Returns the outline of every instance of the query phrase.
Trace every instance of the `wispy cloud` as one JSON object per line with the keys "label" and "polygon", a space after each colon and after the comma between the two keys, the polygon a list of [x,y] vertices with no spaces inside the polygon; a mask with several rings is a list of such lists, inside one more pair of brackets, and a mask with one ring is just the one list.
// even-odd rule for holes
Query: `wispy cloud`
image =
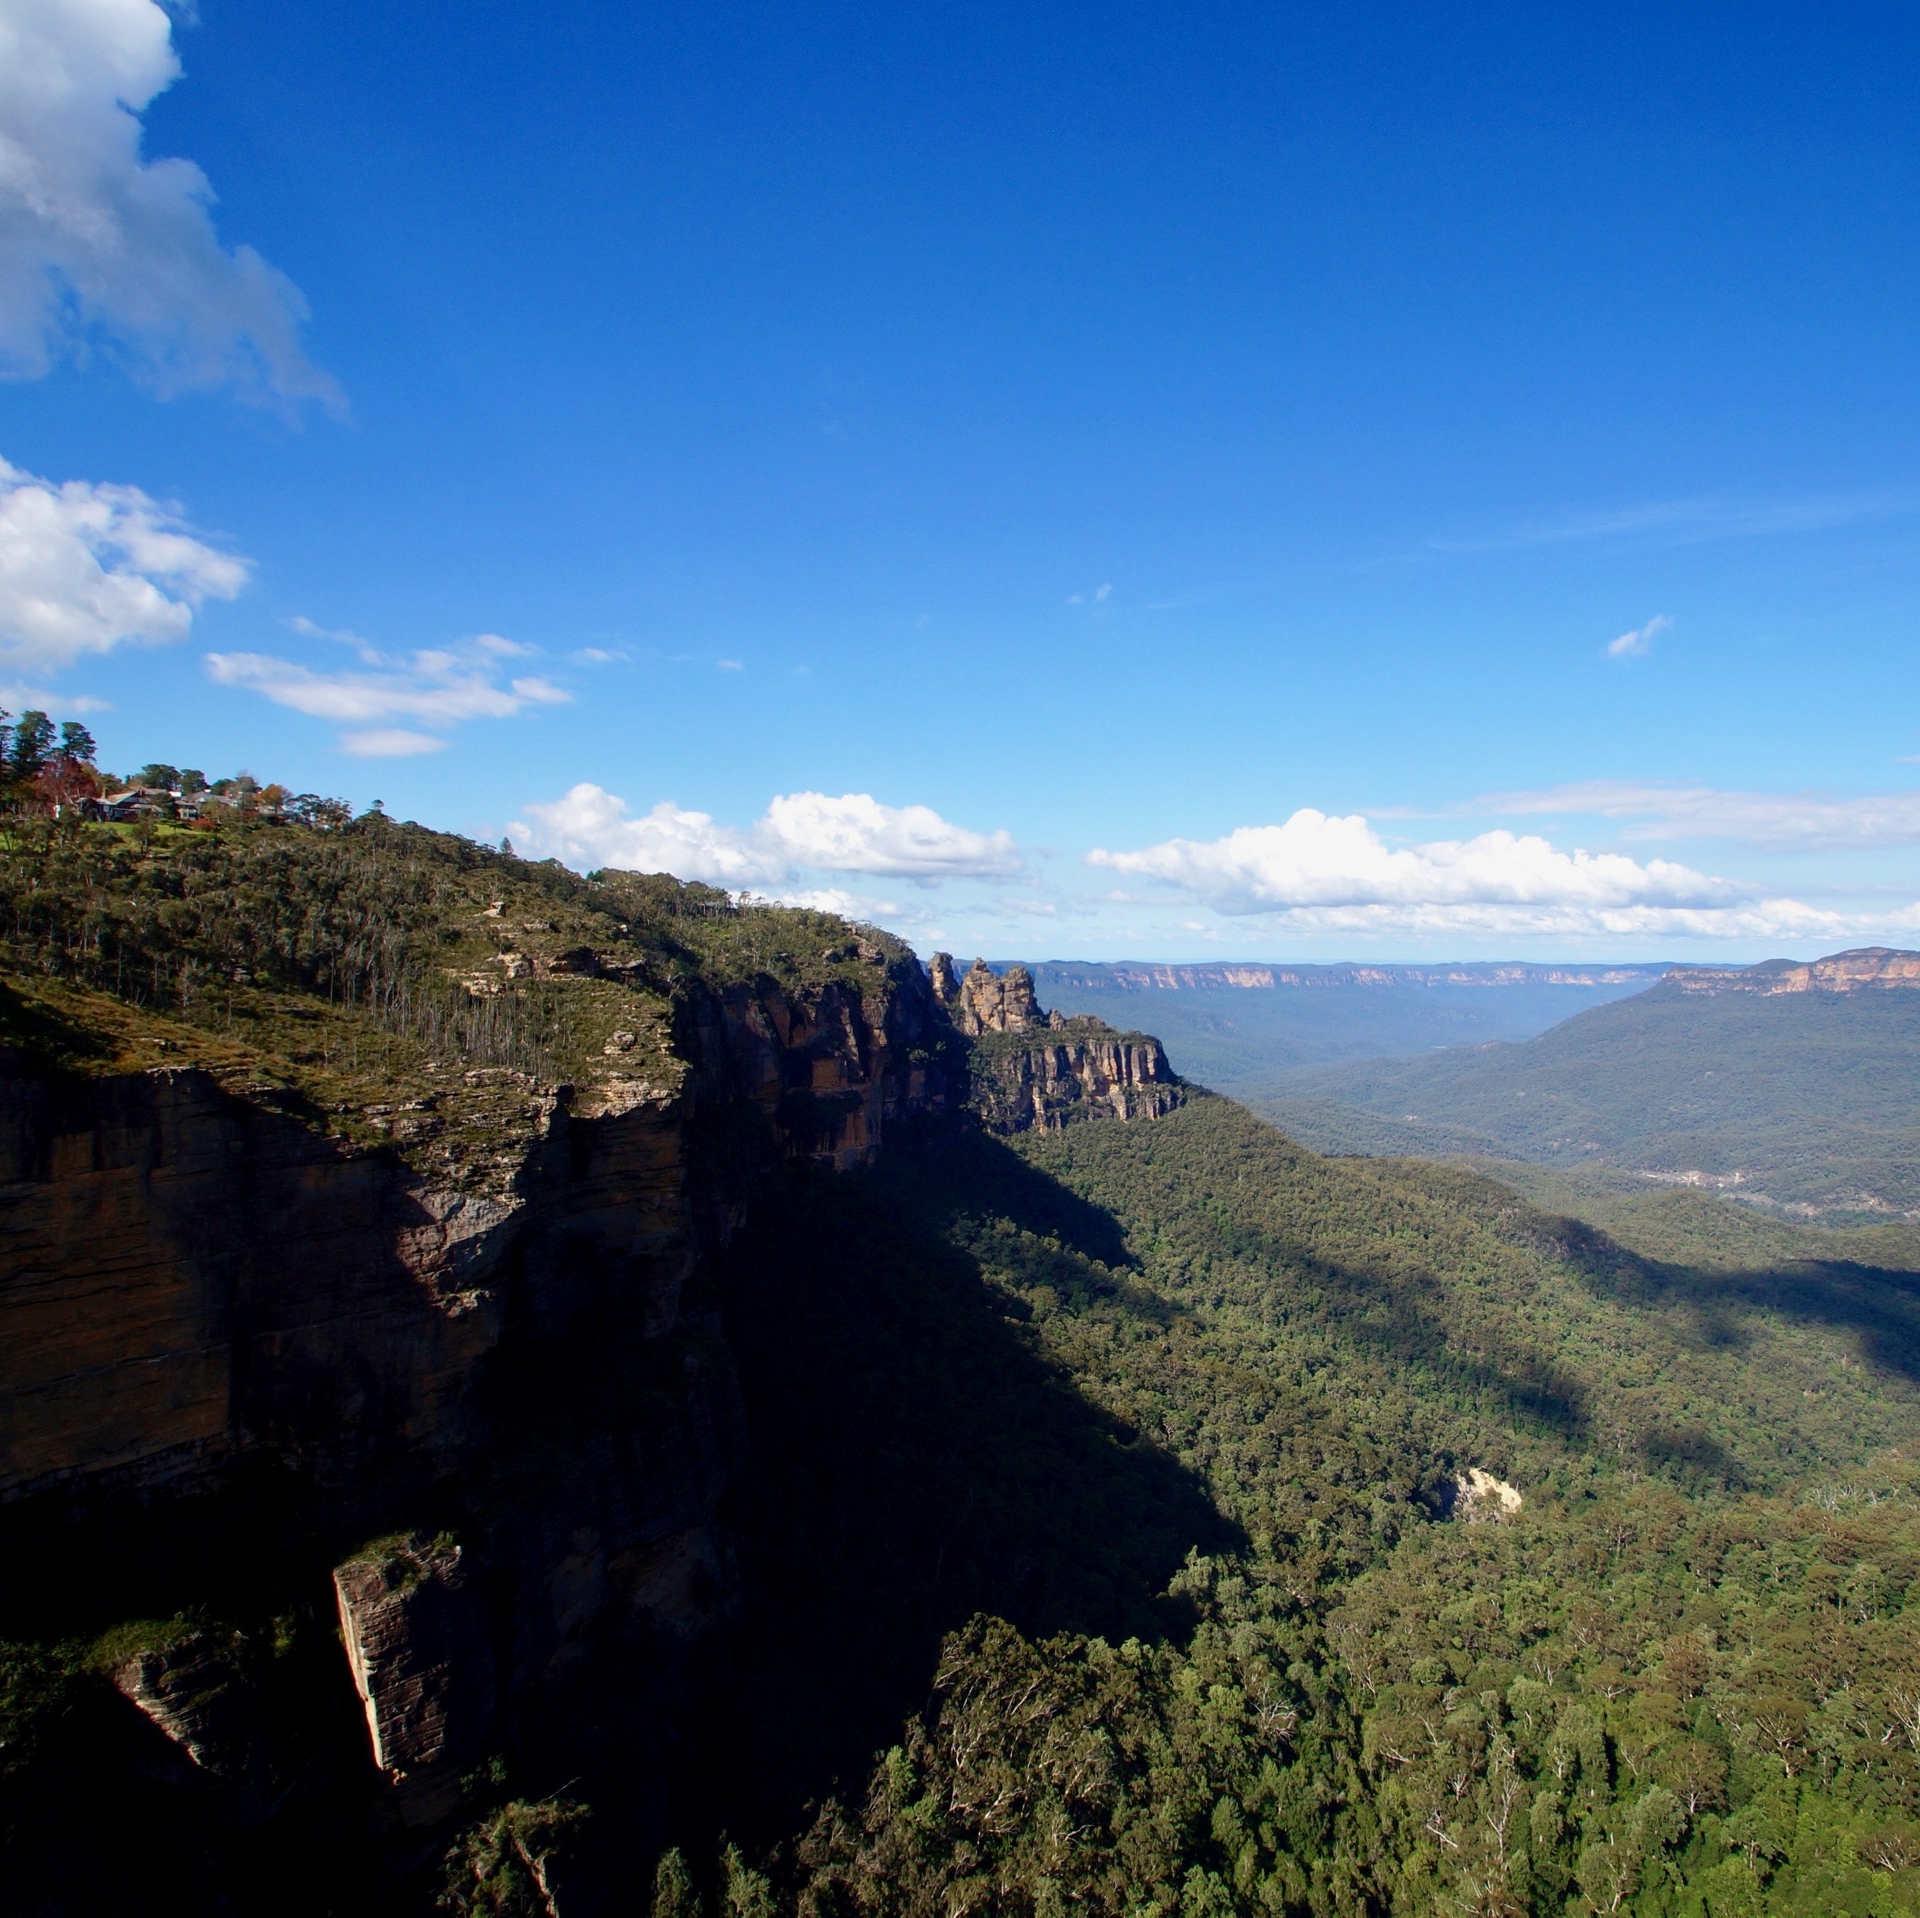
{"label": "wispy cloud", "polygon": [[27,474],[0,459],[0,669],[36,674],[56,674],[89,655],[104,653],[123,643],[164,644],[187,636],[195,609],[208,598],[234,598],[248,583],[250,562],[217,548],[189,529],[175,509],[159,504],[135,487],[74,481],[56,483]]}
{"label": "wispy cloud", "polygon": [[366,758],[393,758],[423,756],[444,750],[450,742],[445,738],[401,728],[386,728],[350,731],[341,735],[339,743],[342,750],[351,756]]}
{"label": "wispy cloud", "polygon": [[481,634],[454,647],[419,650],[402,657],[387,656],[351,635],[329,635],[353,646],[369,670],[320,670],[276,656],[249,652],[207,654],[206,669],[218,684],[251,690],[282,706],[315,717],[364,729],[342,735],[342,749],[364,756],[395,756],[438,749],[425,735],[383,724],[403,719],[443,730],[471,720],[510,718],[534,707],[569,703],[572,695],[539,675],[506,676],[504,662],[526,656],[532,649],[494,634]]}
{"label": "wispy cloud", "polygon": [[1835,850],[1920,845],[1920,790],[1847,797],[1814,792],[1772,793],[1598,779],[1540,789],[1486,794],[1462,809],[1481,816],[1588,816],[1627,822],[1622,836],[1630,840],[1681,838],[1718,839],[1770,850]]}
{"label": "wispy cloud", "polygon": [[1673,500],[1654,500],[1525,522],[1481,536],[1432,538],[1417,550],[1426,555],[1471,554],[1585,542],[1642,541],[1674,545],[1819,532],[1844,526],[1920,515],[1920,492],[1901,490],[1790,501],[1744,501],[1710,496]]}
{"label": "wispy cloud", "polygon": [[10,0],[0,11],[0,376],[38,378],[60,357],[99,343],[161,395],[226,386],[245,399],[290,411],[309,401],[342,411],[339,386],[307,360],[298,335],[309,309],[297,286],[250,247],[224,247],[211,220],[214,191],[201,169],[183,158],[142,159],[142,112],[181,75],[168,13],[152,0]]}
{"label": "wispy cloud", "polygon": [[1671,630],[1673,622],[1669,616],[1658,613],[1642,626],[1624,633],[1609,642],[1605,650],[1609,658],[1620,659],[1644,656],[1650,650],[1655,639],[1664,632]]}

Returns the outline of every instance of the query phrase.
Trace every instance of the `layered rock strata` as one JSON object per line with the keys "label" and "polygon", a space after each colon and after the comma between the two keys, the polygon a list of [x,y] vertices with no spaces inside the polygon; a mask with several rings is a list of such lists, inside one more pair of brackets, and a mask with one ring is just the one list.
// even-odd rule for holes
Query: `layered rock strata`
{"label": "layered rock strata", "polygon": [[1096,1018],[1068,1018],[1040,1007],[1031,971],[1017,964],[998,976],[979,958],[960,976],[948,954],[935,954],[929,971],[933,990],[956,1027],[975,1040],[969,1052],[969,1104],[989,1129],[1004,1135],[1030,1129],[1054,1130],[1084,1118],[1109,1115],[1124,1121],[1161,1116],[1184,1102],[1187,1090],[1171,1068],[1159,1040],[1143,1034],[1118,1032]]}
{"label": "layered rock strata", "polygon": [[373,1759],[389,1782],[400,1818],[412,1826],[436,1823],[458,1807],[462,1770],[481,1756],[494,1726],[494,1673],[485,1614],[454,1540],[409,1534],[361,1552],[335,1569],[333,1576],[342,1642],[367,1721]]}
{"label": "layered rock strata", "polygon": [[[1167,1111],[1185,1096],[1156,1041],[1041,1010],[1028,973],[919,963],[852,942],[871,980],[786,991],[769,981],[679,991],[666,1064],[619,1026],[578,1084],[544,1085],[495,1067],[468,1073],[511,1118],[459,1162],[429,1098],[367,1109],[382,1145],[353,1144],[268,1093],[193,1065],[91,1076],[36,1073],[0,1056],[0,1511],[78,1510],[104,1495],[154,1502],[221,1487],[238,1468],[270,1463],[299,1503],[296,1530],[334,1548],[332,1606],[389,1811],[402,1825],[434,1825],[458,1808],[464,1775],[504,1750],[574,1749],[615,1643],[645,1723],[672,1716],[679,1652],[734,1612],[738,1578],[719,1508],[748,1443],[733,1359],[712,1309],[689,1289],[782,1158],[839,1171],[873,1162],[892,1126],[969,1109],[1000,1133],[1103,1113],[1127,1120]],[[285,1788],[234,1645],[218,1635],[178,1633],[122,1660],[113,1682],[243,1823],[267,1816]],[[547,977],[606,977],[600,957],[570,950],[543,966]]]}
{"label": "layered rock strata", "polygon": [[1846,993],[1864,990],[1920,989],[1920,953],[1884,948],[1867,948],[1838,953],[1809,963],[1773,962],[1746,968],[1679,968],[1668,975],[1668,982],[1683,992],[1700,996],[1734,992],[1769,996],[1812,993]]}

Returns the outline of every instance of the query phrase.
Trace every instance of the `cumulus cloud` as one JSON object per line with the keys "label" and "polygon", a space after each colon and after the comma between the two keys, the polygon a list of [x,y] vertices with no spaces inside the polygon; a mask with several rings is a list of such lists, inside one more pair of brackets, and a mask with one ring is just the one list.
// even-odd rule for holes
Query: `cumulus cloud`
{"label": "cumulus cloud", "polygon": [[1516,815],[1583,814],[1625,821],[1625,838],[1687,837],[1721,839],[1772,850],[1830,850],[1904,846],[1920,843],[1920,790],[1852,797],[1813,793],[1772,793],[1601,780],[1535,790],[1490,794],[1472,803],[1475,812]]}
{"label": "cumulus cloud", "polygon": [[1786,897],[1768,897],[1668,860],[1560,850],[1542,837],[1497,830],[1469,839],[1390,848],[1361,816],[1332,817],[1304,808],[1282,825],[1242,828],[1212,843],[1178,839],[1132,852],[1094,851],[1088,863],[1162,883],[1229,916],[1268,914],[1300,935],[1339,933],[1373,936],[1831,938],[1920,928],[1920,907],[1861,915],[1832,912]]}
{"label": "cumulus cloud", "polygon": [[1639,628],[1623,633],[1608,643],[1606,650],[1608,657],[1618,659],[1645,656],[1658,636],[1671,629],[1673,622],[1669,616],[1656,615]]}
{"label": "cumulus cloud", "polygon": [[483,634],[457,647],[419,650],[405,657],[390,657],[356,639],[351,641],[369,670],[318,671],[298,662],[255,652],[207,654],[207,671],[218,684],[249,689],[278,704],[311,716],[367,729],[342,735],[343,749],[364,756],[393,756],[436,749],[439,742],[423,743],[428,736],[381,724],[405,719],[430,727],[448,728],[468,720],[511,718],[533,706],[569,703],[572,695],[539,676],[505,677],[502,662],[531,650],[497,635]]}
{"label": "cumulus cloud", "polygon": [[1910,937],[1920,929],[1920,907],[1868,914],[1840,913],[1813,907],[1789,897],[1758,899],[1728,907],[1680,908],[1641,904],[1612,907],[1546,903],[1521,905],[1409,903],[1291,910],[1278,915],[1289,931],[1305,936],[1340,934],[1359,937],[1513,939],[1546,937],[1565,940],[1698,938],[1790,942],[1822,941],[1830,946],[1864,938]]}
{"label": "cumulus cloud", "polygon": [[531,804],[511,829],[517,843],[580,868],[606,866],[655,871],[733,888],[786,886],[803,869],[928,881],[1017,871],[1019,852],[1007,833],[982,834],[949,822],[927,806],[887,807],[868,794],[827,795],[811,792],[775,797],[762,819],[744,830],[662,800],[645,814],[630,814],[626,801],[589,782],[581,782],[558,800]]}
{"label": "cumulus cloud", "polygon": [[1176,839],[1135,852],[1093,851],[1089,863],[1126,874],[1153,878],[1200,897],[1224,913],[1254,913],[1309,907],[1452,905],[1568,905],[1605,909],[1645,904],[1676,907],[1721,906],[1739,895],[1727,883],[1660,859],[1642,863],[1622,854],[1562,853],[1542,837],[1494,831],[1466,840],[1391,849],[1362,816],[1332,817],[1309,808],[1297,811],[1282,825],[1240,828],[1213,843]]}
{"label": "cumulus cloud", "polygon": [[579,782],[557,801],[529,803],[526,819],[513,821],[510,830],[520,848],[583,869],[605,866],[648,872],[666,871],[678,877],[735,889],[778,884],[788,876],[788,864],[745,832],[719,824],[709,814],[684,810],[663,799],[644,815],[630,816],[625,801],[590,782]]}
{"label": "cumulus cloud", "polygon": [[142,159],[140,113],[181,75],[168,14],[152,0],[9,0],[0,13],[0,374],[37,378],[62,354],[100,342],[162,394],[229,385],[248,399],[288,407],[310,400],[338,409],[339,388],[307,361],[297,336],[308,307],[296,286],[250,247],[223,247],[210,216],[215,195],[203,171],[183,158]]}
{"label": "cumulus cloud", "polygon": [[832,798],[814,791],[775,798],[770,805],[764,826],[795,864],[831,870],[889,876],[928,878],[1009,874],[1019,868],[1018,850],[1007,831],[983,834],[953,824],[926,806],[889,807],[862,793]]}
{"label": "cumulus cloud", "polygon": [[177,514],[132,487],[72,481],[58,484],[27,474],[0,459],[0,670],[56,674],[82,658],[127,643],[163,644],[186,636],[196,607],[208,598],[234,598],[248,581],[247,561],[217,549],[189,531]]}

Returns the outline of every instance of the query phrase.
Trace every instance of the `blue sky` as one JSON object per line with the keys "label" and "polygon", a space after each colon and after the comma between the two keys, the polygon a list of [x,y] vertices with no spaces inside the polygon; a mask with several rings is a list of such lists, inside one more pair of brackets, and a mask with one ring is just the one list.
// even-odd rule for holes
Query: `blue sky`
{"label": "blue sky", "polygon": [[273,778],[580,863],[662,866],[773,896],[828,898],[931,944],[1024,956],[1756,956],[1920,940],[1920,353],[1920,26],[1906,8],[1764,8],[860,8],[205,5],[172,19],[148,0],[0,0],[0,678],[7,702],[87,714],[113,767],[153,758]]}

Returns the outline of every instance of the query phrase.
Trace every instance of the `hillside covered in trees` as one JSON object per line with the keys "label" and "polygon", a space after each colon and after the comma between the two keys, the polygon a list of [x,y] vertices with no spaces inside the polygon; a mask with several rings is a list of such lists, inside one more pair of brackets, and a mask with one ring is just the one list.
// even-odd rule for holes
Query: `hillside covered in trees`
{"label": "hillside covered in trees", "polygon": [[[203,1072],[242,1128],[308,1168],[564,1226],[519,1240],[432,1321],[475,1339],[473,1437],[433,1479],[417,1445],[364,1469],[305,1439],[325,1380],[309,1378],[218,1483],[40,1487],[0,1510],[0,1847],[23,1911],[865,1913],[1874,1913],[1920,1909],[1920,1273],[1899,1233],[1724,1232],[1721,1201],[1678,1191],[1582,1223],[1544,1182],[1527,1196],[1462,1166],[1318,1157],[1217,1095],[1124,1123],[1089,1102],[1056,1128],[990,1133],[966,1100],[968,1049],[905,949],[868,929],[637,875],[581,876],[391,822],[106,826],[17,816],[0,860],[9,1112],[133,1098]],[[461,1759],[448,1802],[407,1822],[372,1763],[329,1568],[380,1563],[397,1606],[427,1588],[460,1556],[491,1605],[496,1692],[535,1672]],[[580,1183],[598,1146],[645,1120],[631,1162],[660,1193],[669,1146],[689,1190],[719,1196],[675,1317],[624,1314],[588,1239],[629,1189]],[[690,1529],[603,1549],[617,1500],[579,1517],[579,1490],[622,1445],[635,1498],[701,1443],[691,1380],[736,1380]],[[162,1752],[152,1688],[193,1646],[207,1761]],[[218,1771],[224,1712],[246,1703],[257,1766]],[[854,1153],[819,1141],[885,1103],[884,1145]],[[3,1203],[57,1203],[55,1182],[20,1158]],[[623,1576],[649,1595],[640,1625],[602,1596]],[[1,1429],[16,1452],[34,1435],[24,1397]],[[571,1128],[559,1088],[602,1088]]]}
{"label": "hillside covered in trees", "polygon": [[[1327,1151],[1529,1160],[1565,1168],[1601,1166],[1724,1187],[1755,1203],[1841,1224],[1920,1209],[1920,992],[1910,978],[1766,991],[1773,967],[1739,973],[1676,975],[1651,990],[1591,1009],[1523,1042],[1454,1047],[1422,1057],[1314,1065],[1286,1074],[1256,1104],[1285,1128]],[[1889,953],[1877,963],[1897,967],[1913,956]],[[1839,967],[1855,955],[1840,955],[1819,965]]]}

